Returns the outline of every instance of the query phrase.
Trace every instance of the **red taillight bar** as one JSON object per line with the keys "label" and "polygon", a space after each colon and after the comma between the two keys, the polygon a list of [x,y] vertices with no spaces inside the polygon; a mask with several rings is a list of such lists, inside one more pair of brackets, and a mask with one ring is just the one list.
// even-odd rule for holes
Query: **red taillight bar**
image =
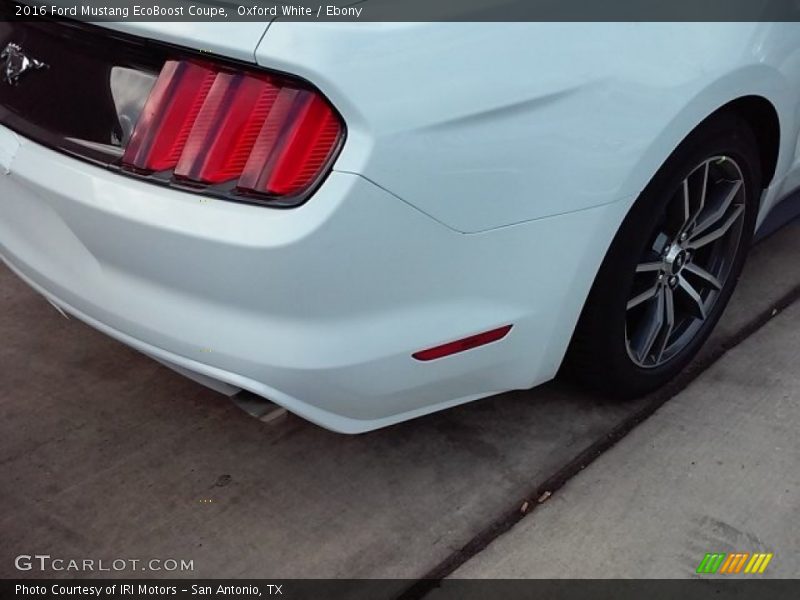
{"label": "red taillight bar", "polygon": [[198,114],[218,74],[210,68],[186,61],[167,61],[149,96],[124,153],[122,164],[146,171],[161,171],[174,168],[177,164]]}
{"label": "red taillight bar", "polygon": [[497,341],[505,337],[512,328],[512,325],[507,325],[502,327],[471,336],[428,349],[417,352],[411,356],[420,361],[430,361],[468,350]]}
{"label": "red taillight bar", "polygon": [[302,197],[325,174],[343,137],[341,120],[330,105],[318,92],[290,79],[263,73],[236,71],[206,63],[170,60],[166,62],[148,99],[122,159],[123,168],[139,172],[153,173],[174,183],[212,189],[218,188],[231,195],[268,202]]}
{"label": "red taillight bar", "polygon": [[287,110],[294,117],[284,119],[283,127],[278,123],[265,123],[258,141],[258,151],[252,155],[239,182],[239,188],[276,195],[294,195],[311,183],[328,160],[330,153],[338,141],[340,127],[338,119],[321,97],[306,91],[292,91],[282,90],[281,96],[291,96],[285,100],[290,105],[280,111]]}
{"label": "red taillight bar", "polygon": [[269,81],[238,73],[219,73],[216,78],[197,117],[175,171],[176,177],[202,183],[216,184],[238,178],[242,172],[261,128],[268,115],[279,89]]}

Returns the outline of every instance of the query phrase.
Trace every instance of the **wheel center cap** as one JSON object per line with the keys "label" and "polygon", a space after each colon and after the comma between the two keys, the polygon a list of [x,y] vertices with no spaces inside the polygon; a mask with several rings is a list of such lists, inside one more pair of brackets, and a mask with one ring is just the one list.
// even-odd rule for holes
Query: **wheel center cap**
{"label": "wheel center cap", "polygon": [[665,264],[667,272],[672,275],[678,275],[686,263],[687,259],[686,251],[676,244],[672,244],[669,248],[665,257]]}

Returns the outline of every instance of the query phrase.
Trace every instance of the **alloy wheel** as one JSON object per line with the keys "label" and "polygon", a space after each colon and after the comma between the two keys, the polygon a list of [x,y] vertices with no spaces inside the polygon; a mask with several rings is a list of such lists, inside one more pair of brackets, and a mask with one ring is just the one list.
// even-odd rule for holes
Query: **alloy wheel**
{"label": "alloy wheel", "polygon": [[675,190],[636,267],[632,291],[627,302],[625,334],[628,356],[638,367],[651,369],[665,365],[692,342],[713,310],[722,290],[727,283],[741,242],[746,206],[745,200],[746,188],[741,168],[733,158],[726,156],[714,156],[697,165]]}

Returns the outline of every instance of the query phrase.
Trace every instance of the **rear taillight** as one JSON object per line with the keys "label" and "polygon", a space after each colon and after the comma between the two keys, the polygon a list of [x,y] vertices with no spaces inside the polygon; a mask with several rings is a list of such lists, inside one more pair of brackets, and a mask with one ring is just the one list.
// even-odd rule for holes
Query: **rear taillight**
{"label": "rear taillight", "polygon": [[327,101],[316,91],[288,78],[259,72],[237,71],[207,63],[171,60],[166,62],[152,91],[127,146],[122,160],[123,168],[141,173],[148,173],[176,184],[217,191],[244,199],[282,204],[294,204],[301,200],[327,172],[343,137],[342,121]]}

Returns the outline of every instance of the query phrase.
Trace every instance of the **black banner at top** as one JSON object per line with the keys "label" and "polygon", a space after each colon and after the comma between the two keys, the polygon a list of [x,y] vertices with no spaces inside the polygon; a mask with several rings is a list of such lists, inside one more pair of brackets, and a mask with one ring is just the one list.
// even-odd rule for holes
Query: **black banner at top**
{"label": "black banner at top", "polygon": [[90,22],[112,21],[133,22],[142,21],[267,22],[276,19],[293,21],[404,22],[458,21],[469,22],[617,22],[621,21],[750,22],[800,22],[800,0],[329,0],[325,3],[306,0],[276,2],[267,0],[20,0],[14,7],[13,13],[3,19],[26,20],[39,18],[74,19]]}

